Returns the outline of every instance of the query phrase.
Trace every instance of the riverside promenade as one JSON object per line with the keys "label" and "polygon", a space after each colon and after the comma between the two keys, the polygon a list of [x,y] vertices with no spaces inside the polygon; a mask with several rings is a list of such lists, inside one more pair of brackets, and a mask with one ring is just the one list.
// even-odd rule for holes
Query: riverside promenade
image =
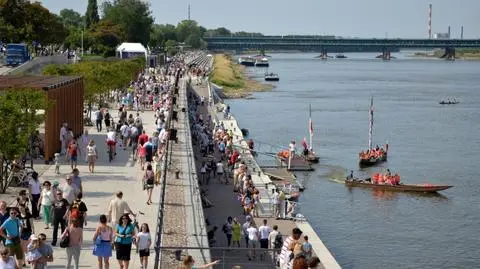
{"label": "riverside promenade", "polygon": [[[133,161],[131,148],[123,149],[117,147],[117,155],[112,162],[108,162],[107,149],[105,143],[106,131],[99,133],[95,127],[87,128],[90,134],[90,138],[94,140],[97,147],[99,158],[96,164],[94,173],[89,173],[87,165],[84,161],[84,155],[79,156],[77,169],[79,169],[83,188],[83,200],[88,207],[87,218],[87,224],[83,230],[83,242],[80,260],[80,267],[87,268],[96,268],[98,258],[92,255],[93,243],[93,235],[98,224],[100,215],[108,213],[107,209],[110,202],[115,196],[115,192],[120,191],[124,194],[123,198],[135,213],[142,211],[143,215],[137,214],[139,223],[147,223],[150,227],[153,241],[157,217],[160,187],[154,187],[152,197],[153,205],[146,205],[147,197],[143,190],[141,181],[143,174],[138,164]],[[62,156],[63,162],[60,168],[60,174],[55,174],[55,166],[51,165],[40,177],[40,181],[57,181],[61,184],[65,184],[65,178],[71,173],[71,169]],[[66,250],[59,247],[57,242],[57,247],[53,247],[54,253],[54,261],[48,264],[48,268],[65,268],[66,262]],[[144,126],[149,134],[153,133],[154,127],[154,112],[146,111],[140,114],[143,120]],[[35,233],[45,233],[47,237],[47,243],[51,242],[53,228],[46,229],[43,220],[34,221]],[[139,256],[132,249],[130,268],[140,268]],[[112,268],[119,268],[113,252],[110,262]],[[149,262],[152,266],[155,256],[152,250]]]}
{"label": "riverside promenade", "polygon": [[[90,138],[94,140],[99,154],[94,173],[90,173],[83,154],[78,157],[78,164],[83,190],[83,200],[88,207],[87,218],[87,224],[83,230],[83,241],[80,259],[80,268],[97,268],[97,258],[92,254],[93,246],[93,235],[98,224],[99,216],[107,213],[109,203],[114,198],[117,191],[123,191],[123,199],[137,215],[138,224],[145,223],[149,224],[152,241],[148,267],[153,269],[155,261],[159,261],[158,268],[176,268],[180,263],[175,255],[175,251],[186,247],[197,248],[182,251],[181,255],[191,254],[199,264],[210,262],[210,254],[206,237],[205,224],[198,189],[195,188],[196,178],[192,178],[194,167],[191,140],[187,113],[182,113],[180,107],[186,107],[186,81],[180,80],[177,103],[172,110],[178,113],[177,120],[171,122],[170,127],[177,129],[177,144],[173,141],[168,142],[166,167],[164,195],[162,198],[162,185],[156,186],[153,191],[152,198],[153,204],[146,205],[147,195],[142,186],[142,179],[144,172],[140,168],[139,164],[133,160],[131,147],[125,149],[117,147],[117,155],[112,162],[108,162],[107,148],[105,143],[106,135],[106,129],[99,133],[95,127],[88,127]],[[66,164],[66,160],[62,156],[62,164],[60,168],[60,174],[55,174],[55,165],[41,165],[42,171],[38,171],[40,175],[40,181],[58,181],[61,185],[65,183],[65,179],[71,172],[70,165]],[[59,247],[58,242],[54,249],[54,261],[48,264],[48,268],[65,268],[67,259],[66,250]],[[153,110],[140,113],[145,129],[149,137],[156,128]],[[45,233],[47,237],[47,244],[51,244],[53,228],[46,229],[42,220],[35,220],[34,225],[34,233]],[[130,268],[140,268],[139,257],[133,245],[131,255]],[[14,203],[14,194],[4,194],[0,198],[6,201],[9,205]],[[120,268],[114,254],[110,259],[110,268]],[[158,215],[163,200],[163,210],[164,214],[161,223]],[[160,255],[156,258],[156,249]],[[157,241],[161,247],[156,247]],[[157,230],[161,236],[156,235]]]}
{"label": "riverside promenade", "polygon": [[[253,170],[252,177],[254,184],[260,191],[260,201],[261,205],[259,217],[254,219],[258,226],[263,219],[267,219],[270,227],[276,224],[283,235],[290,235],[292,228],[297,227],[303,231],[303,235],[308,235],[313,248],[314,255],[320,258],[322,267],[318,268],[335,269],[341,268],[333,256],[307,221],[277,220],[273,218],[272,201],[270,195],[275,187],[269,177],[264,174],[258,166],[254,158],[248,150],[241,150],[248,148],[244,139],[237,121],[232,117],[228,119],[224,119],[222,109],[226,106],[221,103],[215,104],[213,88],[206,82],[193,87],[194,92],[199,96],[205,96],[209,101],[210,107],[199,107],[196,113],[203,113],[206,119],[210,114],[213,121],[218,124],[222,123],[228,129],[232,129],[234,136],[233,140],[234,144],[240,152],[243,160],[245,160],[248,167]],[[228,216],[236,217],[243,223],[244,219],[239,201],[235,199],[230,185],[218,184],[215,179],[213,185],[208,187],[209,191],[215,194],[209,195],[209,198],[215,205],[220,204],[223,210],[218,210],[214,208],[206,209],[206,216],[211,222],[220,227],[226,220]],[[236,250],[232,254],[228,254],[227,259],[233,261],[227,265],[235,265],[234,263],[245,266],[245,268],[267,268],[265,263],[247,261],[245,252]],[[226,246],[226,239],[220,239],[222,246]],[[197,169],[199,169],[201,164],[197,163]],[[212,255],[216,253],[212,251]]]}

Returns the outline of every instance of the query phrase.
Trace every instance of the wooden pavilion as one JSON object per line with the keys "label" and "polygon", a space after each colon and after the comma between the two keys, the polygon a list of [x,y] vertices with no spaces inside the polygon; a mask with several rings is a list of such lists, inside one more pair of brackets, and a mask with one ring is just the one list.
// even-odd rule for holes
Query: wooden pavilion
{"label": "wooden pavilion", "polygon": [[12,89],[23,89],[27,88],[43,90],[47,93],[48,100],[53,101],[53,105],[46,113],[45,126],[44,153],[45,161],[52,160],[54,153],[59,152],[61,147],[60,136],[60,129],[62,124],[66,122],[73,132],[75,136],[81,135],[83,131],[84,91],[84,84],[83,77],[77,76],[0,76],[0,91]]}

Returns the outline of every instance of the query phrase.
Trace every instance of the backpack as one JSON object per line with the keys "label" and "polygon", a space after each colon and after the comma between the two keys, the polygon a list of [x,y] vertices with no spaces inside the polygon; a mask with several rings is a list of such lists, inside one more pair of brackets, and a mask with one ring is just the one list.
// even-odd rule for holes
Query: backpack
{"label": "backpack", "polygon": [[273,244],[275,249],[279,249],[282,248],[283,244],[283,237],[279,232],[275,237],[274,242]]}
{"label": "backpack", "polygon": [[138,117],[137,117],[134,122],[136,127],[139,128],[143,127],[142,126],[142,122],[140,118]]}
{"label": "backpack", "polygon": [[83,215],[81,211],[79,209],[81,202],[74,201],[70,209],[70,218],[73,219],[79,219],[84,216]]}

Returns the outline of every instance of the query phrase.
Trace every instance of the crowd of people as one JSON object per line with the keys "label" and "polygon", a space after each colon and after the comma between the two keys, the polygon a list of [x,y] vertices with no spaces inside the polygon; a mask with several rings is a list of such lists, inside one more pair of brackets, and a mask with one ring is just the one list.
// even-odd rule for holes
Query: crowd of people
{"label": "crowd of people", "polygon": [[386,143],[385,148],[377,146],[375,148],[369,149],[365,151],[360,152],[359,155],[360,158],[366,160],[373,158],[377,159],[380,158],[381,158],[387,153],[388,149],[388,143],[387,145]]}
{"label": "crowd of people", "polygon": [[[316,268],[320,263],[319,258],[313,256],[312,247],[308,240],[308,236],[303,236],[303,242],[297,234],[302,232],[296,227],[294,233],[285,240],[277,225],[270,226],[267,219],[263,219],[259,224],[255,223],[254,217],[259,217],[260,193],[252,181],[252,171],[243,159],[239,150],[235,147],[233,138],[233,130],[226,128],[222,121],[212,122],[212,116],[208,114],[203,114],[199,108],[207,104],[204,97],[190,94],[190,100],[192,131],[194,141],[200,149],[202,160],[199,170],[200,174],[199,181],[199,186],[209,186],[211,179],[216,180],[217,184],[231,184],[235,199],[243,209],[242,214],[245,220],[242,224],[240,217],[228,216],[221,229],[226,239],[226,247],[231,248],[244,246],[250,249],[248,253],[248,260],[264,260],[273,258],[272,251],[281,253],[278,261],[282,269],[293,268]],[[285,206],[286,194],[277,189],[273,194],[274,214],[277,218],[285,217]],[[211,247],[218,244],[215,234],[219,227],[215,226],[207,232]],[[204,206],[210,206],[209,199],[203,196]],[[253,152],[253,140],[250,148]],[[229,115],[230,111],[225,114]]]}
{"label": "crowd of people", "polygon": [[[22,190],[14,204],[9,205],[4,201],[0,201],[0,230],[1,250],[0,268],[20,268],[28,265],[32,268],[44,268],[53,261],[57,245],[66,251],[66,268],[79,268],[81,250],[84,245],[83,230],[87,223],[88,205],[83,199],[83,189],[78,162],[86,161],[90,173],[95,173],[95,165],[99,157],[97,147],[86,128],[81,137],[76,137],[67,123],[63,123],[60,132],[61,150],[54,157],[56,175],[69,171],[62,184],[57,181],[41,180],[37,173],[33,173],[28,190]],[[161,163],[165,153],[165,145],[169,135],[167,124],[170,117],[169,112],[172,105],[172,91],[183,68],[181,59],[174,59],[167,67],[146,69],[127,89],[113,91],[118,107],[118,119],[105,108],[100,108],[94,113],[97,132],[106,134],[105,142],[107,149],[114,150],[114,156],[121,150],[132,149],[133,160],[138,161],[142,174],[142,184],[146,193],[146,205],[152,204],[152,191],[155,186],[160,184]],[[96,230],[92,239],[93,245],[92,255],[96,256],[98,268],[110,268],[110,257],[115,253],[120,268],[128,269],[133,244],[138,252],[141,268],[147,269],[149,253],[152,242],[148,223],[138,224],[135,217],[142,212],[134,212],[125,200],[123,192],[118,191],[109,204],[105,213],[99,216]],[[140,110],[152,110],[155,114],[155,122],[149,123],[156,127],[151,134],[144,128]],[[52,236],[48,244],[46,234],[37,232],[36,226],[42,225],[40,221],[45,225],[44,230],[52,229]],[[68,162],[68,168],[63,167]]]}

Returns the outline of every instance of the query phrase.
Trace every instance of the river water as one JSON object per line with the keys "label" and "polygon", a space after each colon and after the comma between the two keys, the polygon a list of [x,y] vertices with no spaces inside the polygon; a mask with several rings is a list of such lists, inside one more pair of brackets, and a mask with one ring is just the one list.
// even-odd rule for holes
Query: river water
{"label": "river water", "polygon": [[[287,145],[293,138],[299,143],[303,137],[308,137],[308,107],[311,103],[314,128],[314,149],[321,157],[321,162],[313,173],[296,172],[297,177],[303,180],[307,188],[301,198],[301,211],[308,219],[343,268],[480,268],[480,251],[478,245],[480,237],[480,172],[480,61],[449,61],[428,59],[412,59],[399,52],[397,60],[385,61],[374,59],[375,54],[347,54],[348,59],[314,60],[315,54],[272,54],[269,71],[279,73],[281,79],[272,92],[255,93],[252,99],[227,100],[242,128],[247,128],[261,150],[268,151],[267,145]],[[400,175],[404,183],[447,183],[455,186],[439,195],[418,195],[402,193],[377,192],[359,188],[348,189],[341,182],[347,171],[354,170],[357,176],[365,176],[374,171],[383,171],[387,168]],[[388,162],[379,167],[360,170],[357,164],[358,151],[368,148],[368,110],[370,96],[374,96],[374,145],[388,142],[390,146]],[[437,103],[445,97],[456,97],[462,103],[443,107]],[[263,80],[264,69],[249,68],[250,76]]]}

